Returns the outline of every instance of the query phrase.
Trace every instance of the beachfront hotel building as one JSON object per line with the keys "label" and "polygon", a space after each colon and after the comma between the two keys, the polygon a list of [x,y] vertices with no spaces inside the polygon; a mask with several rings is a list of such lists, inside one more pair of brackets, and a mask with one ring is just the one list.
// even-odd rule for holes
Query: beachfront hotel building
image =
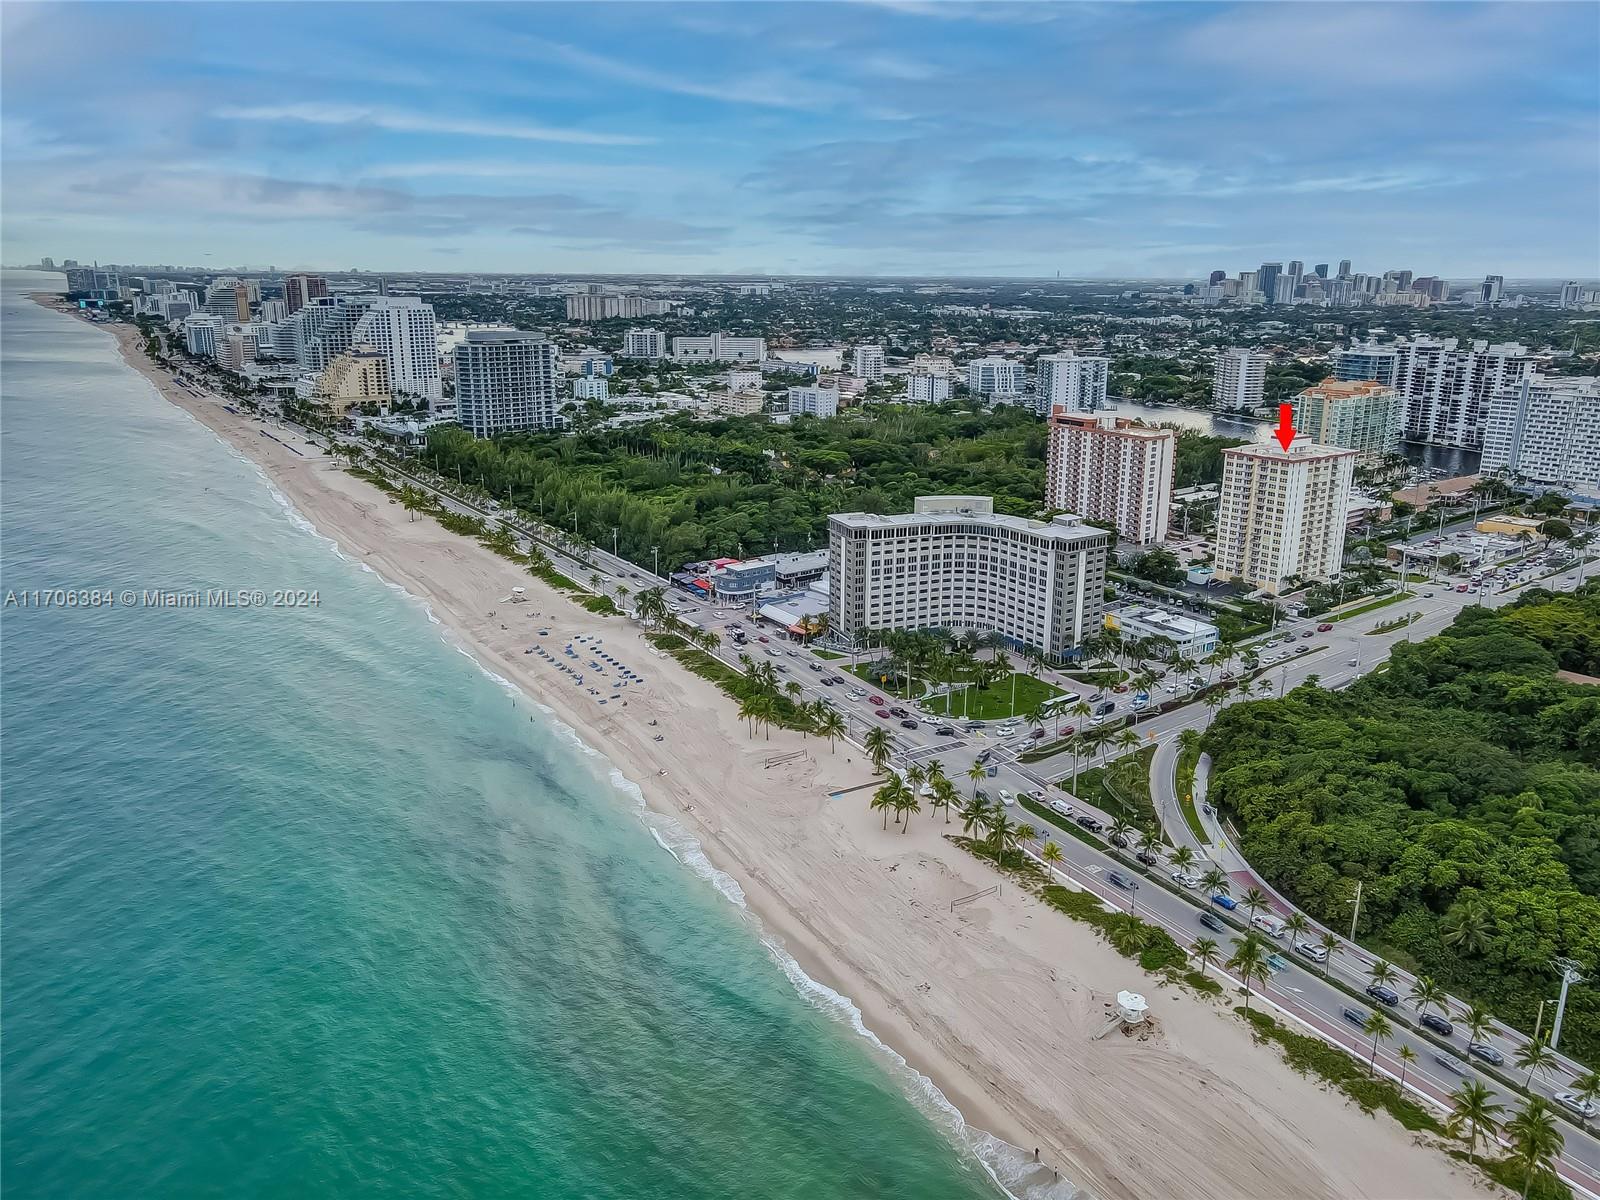
{"label": "beachfront hotel building", "polygon": [[1330,379],[1299,392],[1295,401],[1294,428],[1312,442],[1356,450],[1364,459],[1377,460],[1396,450],[1400,444],[1403,403],[1398,393],[1390,386],[1374,380],[1344,381]]}
{"label": "beachfront hotel building", "polygon": [[1078,513],[1087,518],[1112,523],[1123,541],[1142,546],[1162,541],[1167,533],[1175,469],[1176,434],[1171,430],[1152,428],[1110,415],[1100,416],[1057,409],[1050,417],[1045,500],[1050,508]]}
{"label": "beachfront hotel building", "polygon": [[438,343],[438,328],[432,306],[413,296],[365,296],[319,298],[295,314],[297,355],[301,369],[321,373],[339,356],[359,344],[373,345],[388,357],[391,385],[395,393],[433,399],[443,396]]}
{"label": "beachfront hotel building", "polygon": [[1059,354],[1040,356],[1036,363],[1036,411],[1044,416],[1062,408],[1075,412],[1090,412],[1106,407],[1110,359],[1104,357]]}
{"label": "beachfront hotel building", "polygon": [[554,428],[560,424],[557,362],[558,348],[540,333],[516,330],[470,330],[455,351],[455,376],[459,423],[479,437],[491,437],[501,433]]}
{"label": "beachfront hotel building", "polygon": [[1285,451],[1275,440],[1224,450],[1215,539],[1215,578],[1235,581],[1276,595],[1291,576],[1309,580],[1329,580],[1340,571],[1356,451],[1320,445],[1298,436]]}
{"label": "beachfront hotel building", "polygon": [[1101,629],[1110,534],[1069,514],[1044,522],[993,513],[992,498],[972,496],[919,496],[910,514],[841,513],[829,516],[830,627],[848,640],[867,630],[938,628],[998,633],[1016,644],[1037,647],[1056,660],[1068,657]]}
{"label": "beachfront hotel building", "polygon": [[1218,408],[1237,410],[1254,410],[1262,404],[1264,398],[1265,374],[1270,358],[1266,353],[1233,346],[1217,353],[1214,366],[1213,399]]}
{"label": "beachfront hotel building", "polygon": [[342,417],[353,407],[368,403],[386,407],[392,402],[388,356],[371,345],[357,345],[335,359],[318,379],[315,394],[316,403],[328,408],[336,415]]}
{"label": "beachfront hotel building", "polygon": [[1499,471],[1523,478],[1535,484],[1572,493],[1587,499],[1600,499],[1600,378],[1530,375],[1503,391],[1491,407],[1481,462],[1483,471]]}

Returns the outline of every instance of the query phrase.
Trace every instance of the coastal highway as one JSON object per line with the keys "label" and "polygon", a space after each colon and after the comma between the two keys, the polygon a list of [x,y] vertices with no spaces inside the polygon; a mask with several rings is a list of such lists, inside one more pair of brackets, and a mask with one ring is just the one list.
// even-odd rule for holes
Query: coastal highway
{"label": "coastal highway", "polygon": [[[1314,649],[1289,656],[1275,665],[1277,682],[1287,690],[1316,673],[1327,687],[1346,683],[1385,657],[1394,641],[1427,636],[1443,628],[1463,605],[1479,598],[1439,587],[1420,586],[1417,597],[1336,624],[1332,632],[1294,639]],[[1117,906],[1165,928],[1181,945],[1190,946],[1200,935],[1214,938],[1227,956],[1233,937],[1242,936],[1242,924],[1219,912],[1230,927],[1228,934],[1212,933],[1198,924],[1205,898],[1136,874],[1137,868],[1111,850],[1067,831],[1050,829],[1038,815],[1013,808],[1012,815],[1052,837],[1063,852],[1061,874]],[[919,729],[910,732],[888,722],[902,761],[936,759],[959,785],[978,751],[994,748],[995,775],[984,785],[1021,793],[1039,787],[1085,811],[1086,807],[1052,784],[1070,771],[1069,756],[1027,765],[1015,760],[1027,738],[999,745],[984,732],[937,737],[937,715],[918,711]],[[1365,984],[1365,950],[1338,955],[1330,968],[1331,982],[1284,946],[1284,967],[1264,989],[1266,995],[1323,1037],[1366,1055],[1370,1050],[1356,1026],[1341,1016],[1346,1007],[1368,1012],[1368,1005],[1335,985],[1340,983],[1359,995]],[[816,658],[807,648],[773,639],[765,645],[755,642],[739,651],[725,639],[715,653],[735,667],[741,652],[757,657],[769,646],[780,652],[770,659],[801,687],[807,699],[823,698],[846,715],[858,750],[863,730],[883,724],[864,701],[851,701],[845,691],[856,680],[840,671],[840,661]],[[1466,1055],[1462,1035],[1442,1040],[1395,1022],[1396,1038],[1378,1051],[1377,1066],[1398,1075],[1394,1053],[1402,1043],[1415,1049],[1419,1060],[1407,1069],[1407,1085],[1441,1104],[1462,1078],[1436,1061],[1435,1053],[1448,1053],[1495,1090],[1510,1112],[1515,1096]],[[586,547],[576,556],[563,543],[537,538],[558,569],[588,586],[597,573],[600,590],[614,593],[619,585],[634,591],[666,582],[598,548]],[[1600,1196],[1600,1142],[1568,1120],[1561,1174],[1572,1184]],[[1158,763],[1170,763],[1178,732],[1203,725],[1209,717],[1202,705],[1190,704],[1139,723],[1136,731],[1158,744]],[[748,617],[735,609],[724,609],[669,587],[681,618],[709,629]],[[1175,839],[1195,842],[1176,807],[1167,770],[1167,791],[1153,793],[1164,824]],[[456,511],[501,518],[498,507],[436,491],[444,504]],[[1419,614],[1405,628],[1374,635],[1372,626],[1409,613]],[[1282,642],[1311,628],[1305,622],[1287,622],[1267,640]],[[1565,1086],[1571,1067],[1552,1080],[1534,1079],[1533,1090],[1546,1094]],[[1113,868],[1141,882],[1131,894],[1107,882]],[[1503,1031],[1493,1041],[1510,1062],[1518,1042]],[[1542,586],[1575,587],[1579,572],[1569,571],[1559,580],[1543,579]],[[1515,592],[1482,596],[1489,604],[1507,603]],[[843,674],[847,683],[826,687],[820,679]],[[1058,677],[1058,685],[1076,691],[1069,681]],[[1523,1073],[1506,1068],[1508,1077],[1520,1079]],[[425,477],[413,479],[436,492]],[[1392,1019],[1410,1014],[1384,1010]]]}

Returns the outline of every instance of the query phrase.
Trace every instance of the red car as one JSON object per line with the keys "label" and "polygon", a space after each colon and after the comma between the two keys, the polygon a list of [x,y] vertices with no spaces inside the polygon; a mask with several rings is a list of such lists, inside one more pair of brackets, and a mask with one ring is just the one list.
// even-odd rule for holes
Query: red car
{"label": "red car", "polygon": [[1317,626],[1317,632],[1327,632],[1332,631],[1333,627],[1331,623],[1324,622]]}
{"label": "red car", "polygon": [[1128,692],[1128,685],[1119,683],[1112,688],[1113,692],[1120,694]]}
{"label": "red car", "polygon": [[769,639],[765,636],[758,636],[758,641],[762,643],[768,643]]}
{"label": "red car", "polygon": [[1065,737],[1072,735],[1075,731],[1075,727],[1071,725],[1058,727],[1058,736]]}
{"label": "red car", "polygon": [[887,709],[876,709],[875,715],[881,719],[891,719],[891,714]]}
{"label": "red car", "polygon": [[869,704],[878,707],[886,706],[887,702],[883,697],[876,695],[869,696]]}
{"label": "red car", "polygon": [[1456,587],[1456,593],[1466,593],[1469,589],[1469,585],[1465,584],[1461,584]]}

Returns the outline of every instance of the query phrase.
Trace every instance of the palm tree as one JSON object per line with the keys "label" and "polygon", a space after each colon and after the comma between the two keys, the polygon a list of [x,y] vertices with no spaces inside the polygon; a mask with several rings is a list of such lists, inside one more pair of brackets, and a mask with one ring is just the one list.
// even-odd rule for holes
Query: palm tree
{"label": "palm tree", "polygon": [[950,824],[950,810],[958,801],[958,794],[953,784],[941,774],[933,784],[936,805],[944,810],[944,823]]}
{"label": "palm tree", "polygon": [[909,788],[914,792],[919,792],[926,780],[926,769],[920,764],[914,763],[905,768],[904,777]]}
{"label": "palm tree", "polygon": [[1006,856],[1018,832],[1002,811],[996,811],[988,822],[988,838],[996,853],[997,861],[1003,868],[1005,864]]}
{"label": "palm tree", "polygon": [[1294,911],[1283,921],[1283,929],[1289,936],[1291,944],[1304,938],[1312,932],[1312,927],[1310,921],[1302,912]]}
{"label": "palm tree", "polygon": [[1052,840],[1047,840],[1041,850],[1041,859],[1053,870],[1056,864],[1062,861],[1063,854],[1059,845]]}
{"label": "palm tree", "polygon": [[749,736],[753,738],[755,730],[755,721],[758,709],[756,696],[746,696],[739,699],[738,718],[750,722]]}
{"label": "palm tree", "polygon": [[1249,1008],[1252,982],[1259,981],[1264,984],[1267,976],[1266,954],[1259,939],[1252,934],[1235,941],[1236,951],[1225,965],[1237,974],[1245,993],[1245,1008]]}
{"label": "palm tree", "polygon": [[1141,737],[1130,728],[1125,728],[1116,736],[1115,741],[1118,749],[1125,752],[1135,749],[1141,745]]}
{"label": "palm tree", "polygon": [[1515,1057],[1514,1064],[1520,1069],[1526,1068],[1527,1074],[1524,1084],[1524,1089],[1531,1087],[1531,1080],[1536,1071],[1546,1076],[1556,1060],[1556,1054],[1547,1044],[1539,1040],[1530,1040],[1524,1044]]}
{"label": "palm tree", "polygon": [[1108,836],[1114,845],[1127,842],[1128,834],[1134,829],[1131,824],[1119,816],[1113,819],[1108,830]]}
{"label": "palm tree", "polygon": [[1429,976],[1421,975],[1416,978],[1408,992],[1408,997],[1415,1005],[1419,1015],[1425,1015],[1432,1007],[1444,1008],[1447,995],[1443,987]]}
{"label": "palm tree", "polygon": [[887,766],[891,753],[891,746],[888,733],[881,728],[874,727],[866,734],[863,744],[872,763],[876,774],[883,774]]}
{"label": "palm tree", "polygon": [[885,784],[874,791],[870,803],[870,809],[878,811],[882,811],[884,815],[883,828],[886,832],[888,813],[895,806],[895,795],[891,785]]}
{"label": "palm tree", "polygon": [[410,484],[405,484],[400,490],[398,499],[408,513],[410,522],[415,520],[415,511],[428,507],[428,498],[426,493]]}
{"label": "palm tree", "polygon": [[1375,1075],[1375,1060],[1379,1042],[1389,1040],[1393,1035],[1393,1026],[1381,1012],[1372,1011],[1363,1026],[1363,1033],[1372,1038],[1369,1070]]}
{"label": "palm tree", "polygon": [[1494,1030],[1494,1020],[1491,1014],[1479,1005],[1472,1003],[1460,1017],[1467,1030],[1470,1042],[1483,1042]]}
{"label": "palm tree", "polygon": [[905,833],[909,828],[909,817],[922,811],[921,805],[916,791],[908,787],[904,787],[900,798],[896,805],[897,811],[905,816],[905,821],[901,832]]}
{"label": "palm tree", "polygon": [[784,689],[791,700],[796,700],[803,694],[803,690],[802,686],[799,682],[791,680],[785,683]]}
{"label": "palm tree", "polygon": [[766,726],[766,736],[769,741],[771,727],[778,713],[775,698],[769,694],[762,694],[755,698],[755,718]]}
{"label": "palm tree", "polygon": [[973,797],[977,796],[977,786],[987,775],[987,769],[981,764],[974,762],[968,769],[966,774],[973,787]]}
{"label": "palm tree", "polygon": [[1216,712],[1226,701],[1224,694],[1218,690],[1208,693],[1202,701],[1211,712],[1207,724],[1208,729],[1215,718]]}
{"label": "palm tree", "polygon": [[1400,1071],[1399,1086],[1403,1093],[1407,1071],[1410,1065],[1418,1061],[1419,1057],[1414,1049],[1408,1044],[1402,1044],[1395,1053],[1396,1057],[1400,1064]]}
{"label": "palm tree", "polygon": [[1219,952],[1218,944],[1211,938],[1200,938],[1195,941],[1190,949],[1190,953],[1197,963],[1197,968],[1202,975],[1206,974],[1209,964],[1215,960]]}
{"label": "palm tree", "polygon": [[1041,700],[1026,716],[1026,723],[1036,729],[1041,730],[1049,722],[1050,717],[1046,703]]}
{"label": "palm tree", "polygon": [[825,715],[818,717],[817,732],[822,736],[828,739],[830,746],[830,754],[834,752],[834,742],[847,733],[847,723],[844,717],[836,710],[829,708]]}
{"label": "palm tree", "polygon": [[1241,905],[1247,909],[1247,918],[1252,919],[1258,909],[1268,904],[1268,897],[1256,887],[1251,886],[1240,899]]}
{"label": "palm tree", "polygon": [[963,819],[963,834],[971,835],[976,830],[987,831],[988,826],[991,815],[991,808],[985,800],[975,798],[960,812]]}
{"label": "palm tree", "polygon": [[1144,854],[1153,856],[1162,844],[1158,835],[1154,831],[1144,830],[1137,844],[1137,849]]}
{"label": "palm tree", "polygon": [[1180,871],[1187,871],[1194,861],[1195,857],[1194,851],[1188,845],[1180,845],[1173,850],[1170,856],[1170,862],[1174,869]]}
{"label": "palm tree", "polygon": [[1384,986],[1393,982],[1396,977],[1396,972],[1390,964],[1383,960],[1379,960],[1370,967],[1368,972],[1371,983],[1376,986]]}
{"label": "palm tree", "polygon": [[1492,916],[1487,905],[1479,898],[1471,897],[1457,903],[1446,915],[1440,926],[1442,942],[1469,955],[1481,954],[1489,945]]}
{"label": "palm tree", "polygon": [[1564,1139],[1546,1100],[1540,1096],[1527,1099],[1519,1113],[1505,1124],[1505,1132],[1511,1145],[1511,1159],[1522,1169],[1524,1180],[1521,1197],[1526,1200],[1535,1176],[1553,1174],[1553,1164],[1564,1148]]}
{"label": "palm tree", "polygon": [[1452,1111],[1445,1124],[1447,1132],[1454,1137],[1464,1137],[1469,1147],[1469,1162],[1475,1163],[1475,1152],[1480,1142],[1492,1141],[1498,1130],[1497,1115],[1503,1111],[1503,1106],[1492,1099],[1492,1092],[1482,1083],[1475,1079],[1464,1083],[1450,1096]]}
{"label": "palm tree", "polygon": [[1600,1095],[1600,1073],[1592,1070],[1579,1076],[1573,1081],[1572,1089],[1582,1102],[1586,1104],[1592,1104]]}
{"label": "palm tree", "polygon": [[1202,889],[1209,894],[1215,894],[1228,895],[1231,888],[1231,882],[1226,874],[1218,868],[1213,866],[1202,877],[1201,881]]}
{"label": "palm tree", "polygon": [[1326,931],[1318,940],[1318,944],[1325,953],[1324,977],[1329,979],[1335,958],[1343,948],[1343,944],[1337,935]]}
{"label": "palm tree", "polygon": [[651,625],[658,624],[667,613],[664,587],[657,587],[640,591],[635,597],[635,612],[641,622]]}

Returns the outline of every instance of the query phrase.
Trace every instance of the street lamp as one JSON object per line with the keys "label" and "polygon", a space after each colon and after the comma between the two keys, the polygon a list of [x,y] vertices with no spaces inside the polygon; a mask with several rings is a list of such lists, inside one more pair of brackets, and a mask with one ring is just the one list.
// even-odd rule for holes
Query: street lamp
{"label": "street lamp", "polygon": [[1555,1050],[1558,1046],[1564,1015],[1565,1006],[1570,985],[1584,981],[1584,977],[1577,962],[1569,958],[1556,958],[1552,963],[1562,972],[1562,985],[1556,1014],[1554,1019],[1550,1041],[1551,1050]]}

